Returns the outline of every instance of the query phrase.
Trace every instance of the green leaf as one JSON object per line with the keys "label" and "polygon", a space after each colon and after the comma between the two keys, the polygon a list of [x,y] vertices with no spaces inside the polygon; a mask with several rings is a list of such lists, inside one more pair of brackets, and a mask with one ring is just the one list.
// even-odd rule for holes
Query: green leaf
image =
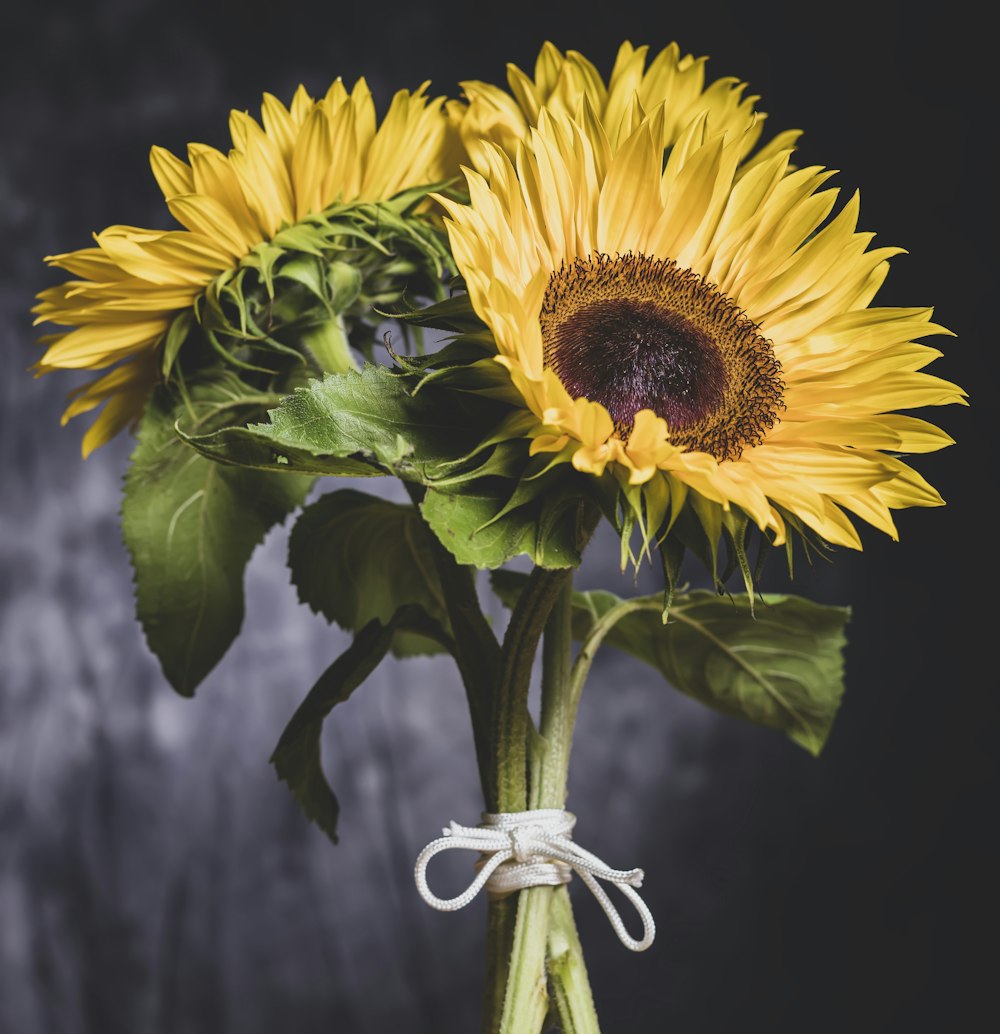
{"label": "green leaf", "polygon": [[434,542],[418,512],[412,505],[401,505],[348,488],[325,494],[303,511],[292,531],[289,546],[289,567],[301,601],[345,629],[357,631],[376,618],[387,625],[397,610],[406,603],[415,605],[440,626],[441,634],[434,639],[398,631],[393,642],[393,652],[399,655],[435,653],[447,646],[449,629],[446,603],[433,558]]}
{"label": "green leaf", "polygon": [[375,618],[358,632],[349,648],[325,670],[288,723],[270,759],[279,778],[287,783],[307,817],[313,821],[336,843],[336,826],[339,813],[339,804],[323,773],[321,762],[320,739],[324,720],[334,706],[347,700],[375,669],[387,653],[398,630],[407,628],[419,634],[427,632],[426,617],[417,607],[403,607],[384,624]]}
{"label": "green leaf", "polygon": [[[797,596],[765,594],[754,618],[746,594],[723,598],[709,591],[696,590],[675,597],[667,625],[661,620],[662,596],[636,597],[636,608],[623,615],[604,641],[656,667],[675,688],[722,712],[782,732],[815,755],[819,753],[827,738],[843,695],[843,653],[849,609],[817,604]],[[599,591],[574,594],[573,636],[582,641],[601,617],[622,602],[615,594]],[[494,589],[506,605],[512,606],[524,586],[524,575],[500,570],[492,576]]]}
{"label": "green leaf", "polygon": [[331,376],[298,389],[269,414],[271,423],[253,425],[250,429],[281,452],[288,447],[317,456],[355,457],[377,465],[401,478],[431,484],[455,459],[466,455],[496,427],[506,408],[482,399],[472,399],[463,393],[439,391],[430,386],[414,396],[405,378],[383,366],[367,365],[360,371]]}
{"label": "green leaf", "polygon": [[240,629],[244,613],[242,573],[252,553],[268,530],[302,502],[310,481],[299,477],[282,477],[213,463],[188,447],[174,432],[175,421],[182,417],[206,425],[234,416],[233,393],[241,384],[234,376],[222,377],[190,387],[187,406],[162,388],[155,392],[142,419],[130,469],[126,475],[122,511],[123,536],[134,566],[138,617],[151,650],[159,659],[166,677],[176,691],[188,697],[226,651]]}
{"label": "green leaf", "polygon": [[201,435],[191,435],[178,428],[177,433],[188,445],[215,462],[281,474],[360,477],[385,476],[386,472],[382,467],[360,458],[319,455],[287,445],[277,448],[270,437],[244,427],[231,427]]}
{"label": "green leaf", "polygon": [[581,557],[580,529],[583,509],[589,503],[564,479],[558,479],[518,506],[516,498],[521,486],[511,495],[510,482],[500,482],[500,487],[493,487],[487,480],[471,484],[459,493],[428,490],[421,505],[423,515],[432,531],[460,563],[483,568],[497,568],[517,555],[527,554],[537,566],[548,568],[578,567]]}
{"label": "green leaf", "polygon": [[657,666],[676,688],[723,712],[782,732],[815,755],[819,753],[826,741],[844,691],[843,658],[849,609],[818,604],[792,595],[764,594],[762,610],[753,618],[749,599],[744,593],[730,599],[702,590],[692,592],[673,608],[669,625],[664,626],[655,612],[629,613],[609,636],[609,642]]}

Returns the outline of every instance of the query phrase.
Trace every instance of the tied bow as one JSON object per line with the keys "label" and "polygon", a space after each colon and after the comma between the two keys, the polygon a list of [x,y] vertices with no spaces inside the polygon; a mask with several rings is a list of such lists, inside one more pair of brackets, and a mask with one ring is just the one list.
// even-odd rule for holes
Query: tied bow
{"label": "tied bow", "polygon": [[[574,872],[582,879],[599,902],[621,941],[630,950],[643,951],[651,945],[655,936],[655,924],[650,910],[636,890],[642,885],[644,874],[641,869],[613,870],[599,858],[573,842],[571,836],[576,820],[574,814],[558,809],[539,809],[515,813],[485,814],[479,826],[471,827],[452,822],[443,831],[444,835],[428,844],[419,855],[415,867],[415,880],[420,895],[429,906],[441,911],[455,911],[468,905],[484,887],[488,893],[507,894],[530,886],[556,886],[568,883]],[[450,899],[439,898],[430,890],[427,879],[427,865],[436,854],[453,849],[473,850],[480,854],[477,875],[464,892]],[[599,880],[613,884],[631,901],[643,922],[643,936],[639,941],[630,936],[620,915]]]}

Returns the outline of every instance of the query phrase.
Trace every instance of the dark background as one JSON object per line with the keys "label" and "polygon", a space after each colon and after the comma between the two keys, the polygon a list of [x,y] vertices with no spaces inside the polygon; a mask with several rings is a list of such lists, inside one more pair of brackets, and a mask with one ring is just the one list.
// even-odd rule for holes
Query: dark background
{"label": "dark background", "polygon": [[[273,531],[250,565],[245,635],[190,702],[171,695],[132,618],[130,573],[117,528],[118,489],[130,446],[124,437],[81,464],[78,425],[61,431],[57,421],[72,374],[34,381],[24,370],[38,354],[27,313],[34,292],[52,281],[41,256],[86,245],[90,233],[112,223],[167,225],[146,157],[153,142],[180,152],[190,139],[225,147],[228,109],[256,109],[264,89],[288,100],[298,81],[319,94],[334,76],[367,76],[379,101],[428,77],[442,94],[466,77],[501,81],[507,59],[529,69],[543,39],[585,52],[606,75],[621,39],[710,55],[709,74],[748,80],[776,129],[802,127],[801,161],[836,167],[845,192],[862,186],[862,225],[911,253],[895,259],[880,304],[936,305],[938,319],[956,332],[931,370],[969,389],[973,407],[931,413],[959,444],[914,463],[945,495],[947,508],[900,513],[900,544],[864,529],[865,552],[796,575],[796,592],[852,608],[845,703],[821,760],[775,735],[713,714],[667,688],[652,672],[610,651],[599,659],[583,708],[569,805],[580,815],[579,838],[615,866],[643,865],[660,935],[644,956],[625,952],[582,887],[573,890],[599,1009],[606,1032],[899,1032],[990,1029],[996,1025],[997,733],[994,401],[997,308],[994,60],[971,4],[856,3],[826,6],[741,4],[449,5],[48,1],[5,5],[0,18],[0,459],[0,1030],[5,1034],[253,1034],[398,1031],[461,1034],[477,1029],[483,906],[441,916],[420,903],[409,876],[415,854],[449,818],[473,822],[480,808],[461,691],[452,668],[437,658],[386,664],[326,730],[326,767],[343,800],[342,843],[335,849],[301,817],[265,761],[300,696],[346,640],[296,604],[282,565],[287,529]],[[626,591],[607,534],[589,555],[580,581]],[[785,588],[776,564],[766,588]]]}

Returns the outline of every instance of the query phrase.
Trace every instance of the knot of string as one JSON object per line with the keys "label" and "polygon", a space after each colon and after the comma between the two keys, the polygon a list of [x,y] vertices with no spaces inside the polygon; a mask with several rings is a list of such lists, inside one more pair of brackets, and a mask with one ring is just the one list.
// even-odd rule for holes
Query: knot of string
{"label": "knot of string", "polygon": [[[632,951],[643,951],[651,945],[655,936],[655,924],[650,910],[636,890],[642,885],[644,874],[641,869],[613,870],[599,858],[573,842],[572,833],[576,820],[574,814],[558,809],[538,809],[520,812],[495,814],[484,813],[480,824],[474,827],[464,826],[453,821],[443,831],[443,836],[429,843],[418,856],[415,867],[415,880],[420,895],[429,906],[441,911],[455,911],[466,906],[484,889],[493,895],[504,895],[532,886],[558,886],[569,882],[574,872],[583,880],[603,909],[622,943]],[[465,891],[453,898],[440,899],[428,888],[427,865],[440,852],[456,849],[478,851],[477,874]],[[630,936],[620,915],[601,884],[601,880],[616,886],[633,905],[643,924],[643,936],[638,940]]]}

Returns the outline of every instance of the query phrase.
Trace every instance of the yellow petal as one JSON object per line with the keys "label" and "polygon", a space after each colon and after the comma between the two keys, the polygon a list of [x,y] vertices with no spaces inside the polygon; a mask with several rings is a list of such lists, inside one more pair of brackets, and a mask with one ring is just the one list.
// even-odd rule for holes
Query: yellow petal
{"label": "yellow petal", "polygon": [[248,250],[263,239],[263,231],[248,207],[238,178],[229,161],[218,150],[202,145],[189,145],[189,154],[196,192],[210,197],[225,209],[239,233],[242,247]]}
{"label": "yellow petal", "polygon": [[204,285],[232,262],[231,256],[217,244],[199,234],[171,231],[144,238],[121,234],[107,230],[95,236],[100,248],[125,272],[142,280],[161,285],[188,284]]}
{"label": "yellow petal", "polygon": [[267,135],[276,145],[286,166],[290,167],[293,152],[298,134],[296,125],[287,109],[276,97],[269,93],[264,93],[261,112],[263,125]]}
{"label": "yellow petal", "polygon": [[295,202],[295,219],[300,220],[311,212],[319,211],[323,208],[321,189],[332,158],[332,142],[330,124],[325,112],[316,107],[305,120],[294,146],[291,164],[291,173]]}
{"label": "yellow petal", "polygon": [[168,201],[168,207],[176,219],[189,230],[212,241],[225,253],[228,265],[242,258],[253,244],[248,244],[239,226],[224,206],[213,198],[200,194],[179,195]]}
{"label": "yellow petal", "polygon": [[176,195],[190,193],[194,190],[194,177],[190,167],[170,152],[160,146],[152,146],[150,154],[150,162],[153,173],[162,192],[167,200]]}
{"label": "yellow petal", "polygon": [[126,356],[151,347],[158,342],[169,326],[169,320],[158,320],[117,324],[97,324],[84,326],[60,336],[47,350],[40,362],[48,367],[100,369]]}

